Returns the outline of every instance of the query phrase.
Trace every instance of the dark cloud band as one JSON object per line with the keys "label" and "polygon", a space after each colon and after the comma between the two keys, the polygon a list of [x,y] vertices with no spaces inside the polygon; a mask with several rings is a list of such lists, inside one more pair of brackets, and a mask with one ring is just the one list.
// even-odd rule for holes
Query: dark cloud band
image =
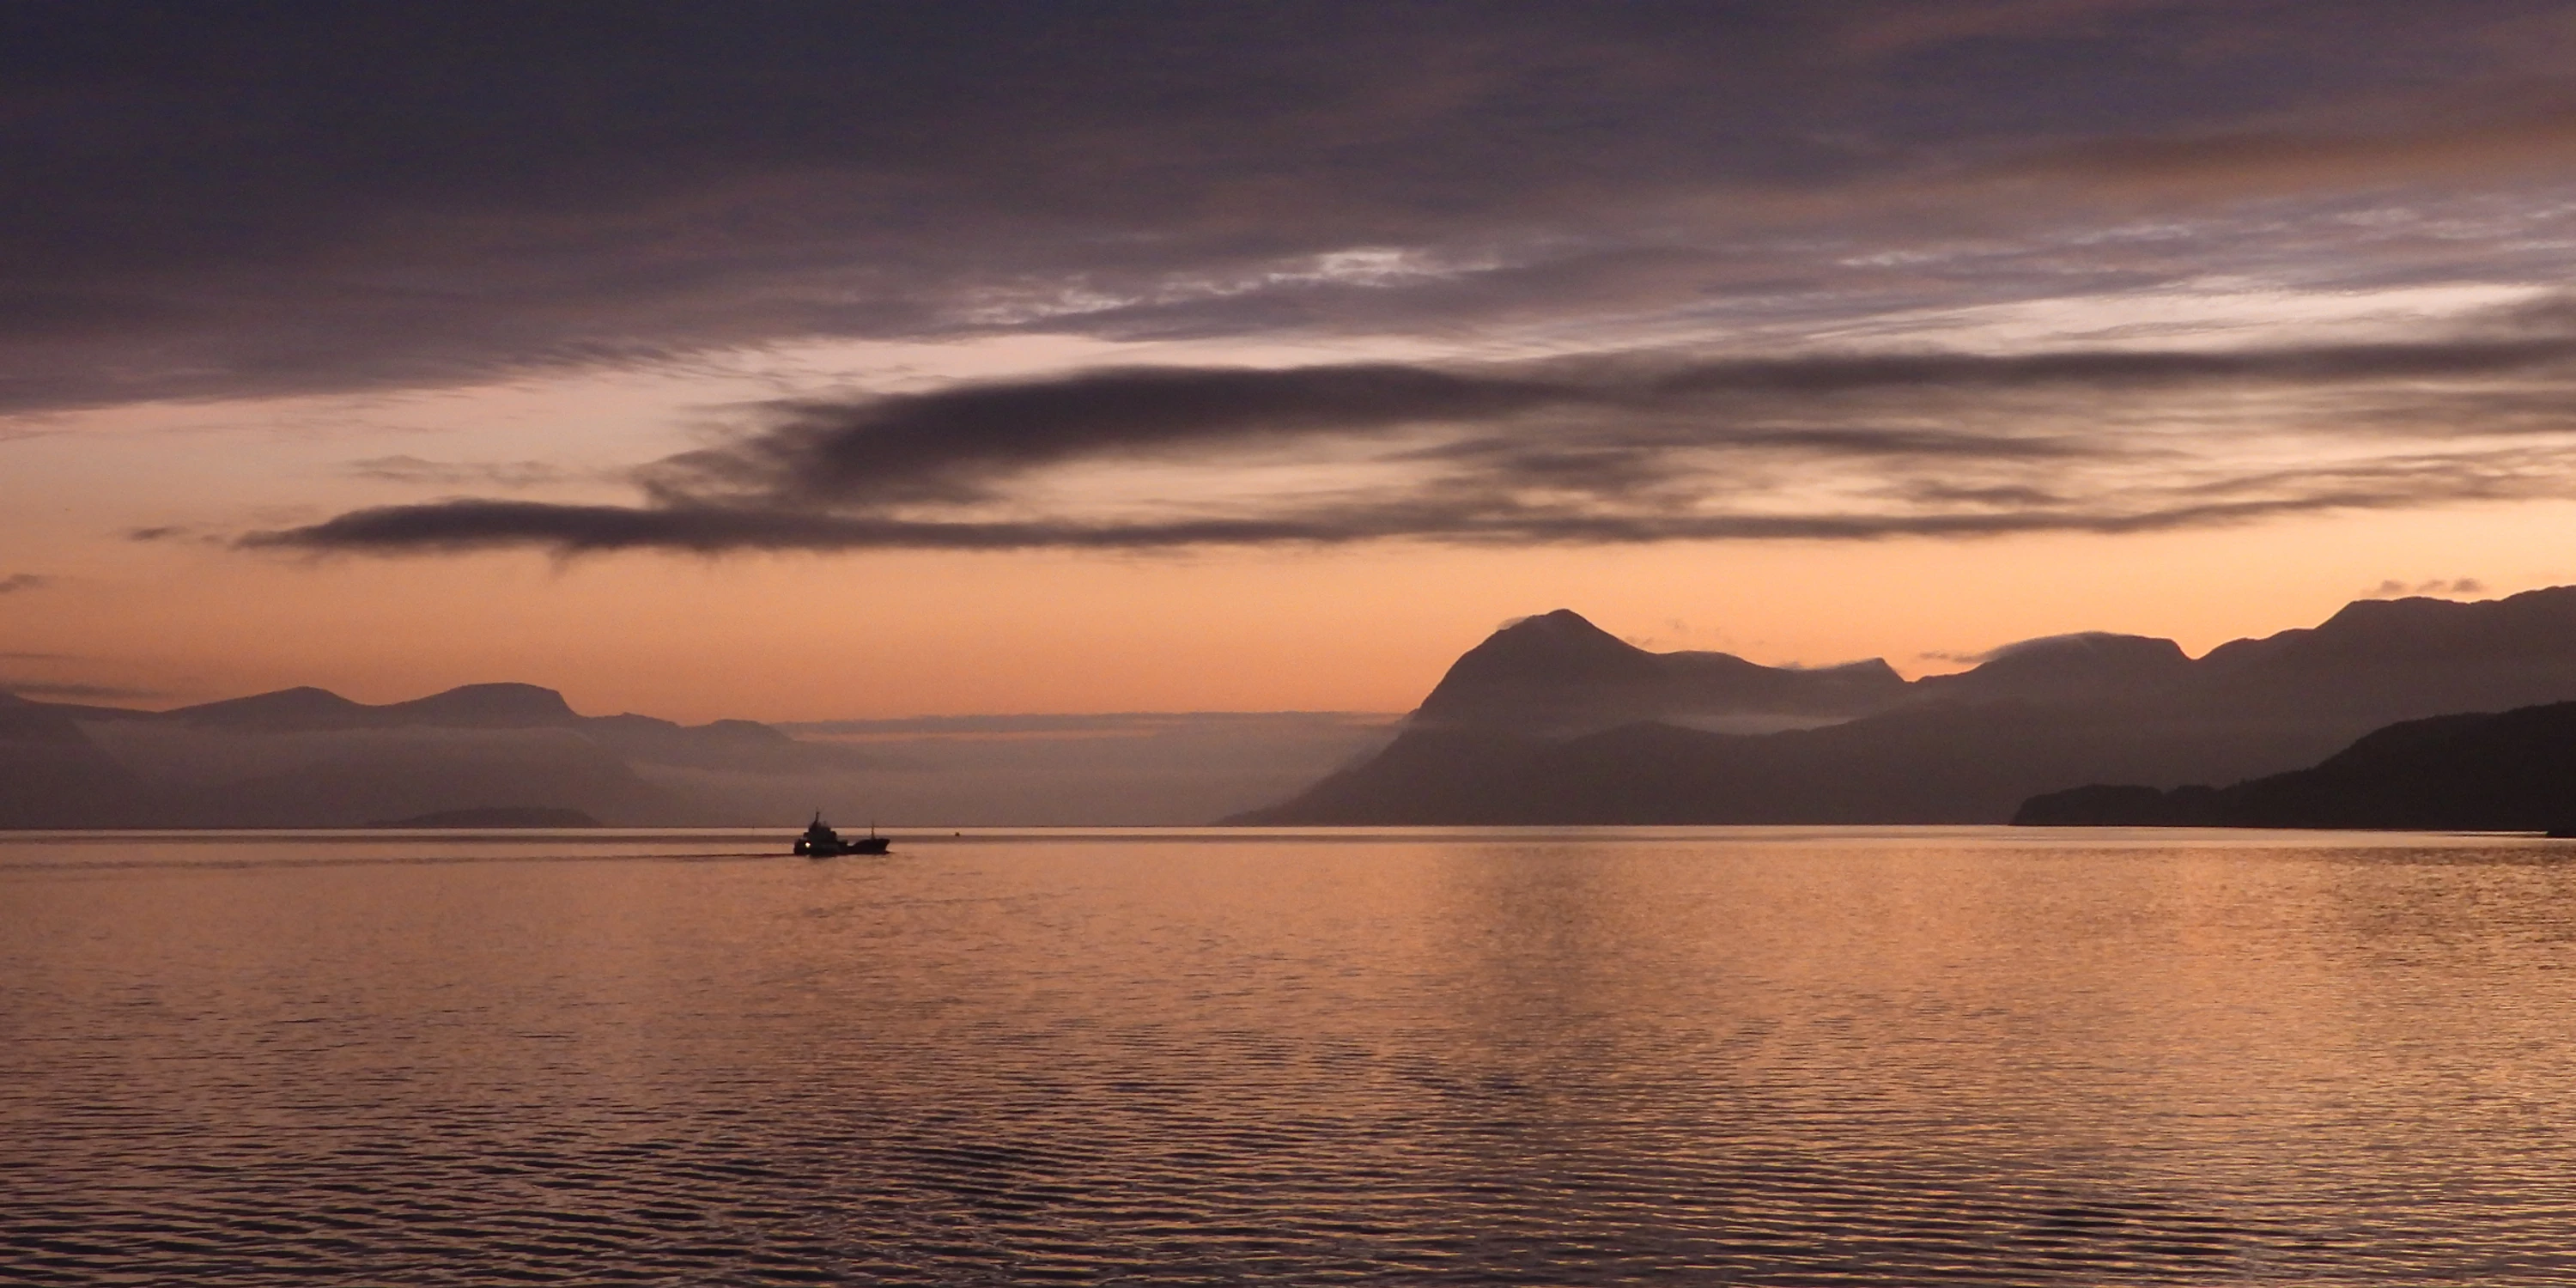
{"label": "dark cloud band", "polygon": [[[1470,367],[1357,364],[1290,369],[1178,368],[1108,370],[841,402],[784,402],[738,438],[640,468],[643,505],[566,504],[484,498],[362,509],[310,526],[244,536],[245,548],[383,552],[532,546],[572,553],[613,550],[1142,549],[1417,540],[1478,544],[1623,543],[1718,539],[1976,536],[2032,531],[2125,532],[2239,522],[2290,513],[2558,494],[2576,480],[2576,337],[2531,327],[2522,314],[2475,333],[2413,342],[2212,352],[2098,350],[2019,355],[1927,354],[1700,360],[1653,354]],[[1076,474],[1105,464],[1225,474],[1283,452],[1295,460],[1339,459],[1356,472],[1335,485],[1223,502],[1085,500]],[[2260,435],[2306,434],[2318,464],[2286,469],[2242,449],[2228,407],[2250,400],[2278,403],[2256,419]]]}
{"label": "dark cloud band", "polygon": [[[0,208],[0,410],[476,383],[534,369],[644,363],[804,337],[948,337],[1027,329],[1116,335],[1453,334],[1485,325],[1770,308],[1834,322],[1904,308],[2156,286],[2224,273],[2308,283],[2553,280],[2563,273],[2564,202],[2539,198],[2425,235],[2276,204],[2215,229],[2188,225],[2288,193],[2368,194],[2406,219],[2445,193],[2509,196],[2564,174],[2571,39],[2559,0],[2346,0],[2331,7],[2159,0],[1530,3],[1489,0],[1295,7],[963,0],[938,5],[558,3],[472,7],[429,3],[198,5],[100,0],[0,7],[0,167],[29,198]],[[2155,236],[2104,235],[2144,217]]]}
{"label": "dark cloud band", "polygon": [[1802,514],[1691,516],[1475,515],[1398,505],[1311,517],[1125,524],[903,522],[743,511],[560,505],[467,500],[358,510],[310,527],[252,534],[240,540],[243,548],[386,554],[539,547],[570,555],[636,550],[694,553],[1037,550],[1146,551],[1193,547],[1327,545],[1403,538],[1472,545],[1630,544],[1727,540],[1868,540],[1901,537],[1971,538],[2045,532],[2126,534],[2238,524],[2303,513],[2400,508],[2470,500],[2524,499],[2541,493],[2497,480],[2449,479],[2368,487],[2333,478],[2314,491],[2276,497],[2193,501],[2122,510],[2055,509],[1951,514]]}

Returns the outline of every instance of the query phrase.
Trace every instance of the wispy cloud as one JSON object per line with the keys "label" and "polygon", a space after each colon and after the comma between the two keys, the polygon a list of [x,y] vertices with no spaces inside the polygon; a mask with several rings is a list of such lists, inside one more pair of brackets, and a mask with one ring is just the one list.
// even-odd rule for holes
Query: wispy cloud
{"label": "wispy cloud", "polygon": [[391,455],[351,461],[341,469],[349,477],[396,483],[451,487],[492,487],[506,489],[525,489],[562,483],[573,475],[558,465],[532,460],[497,462],[440,462],[409,455]]}
{"label": "wispy cloud", "polygon": [[150,699],[169,696],[158,690],[88,683],[23,679],[0,676],[0,691],[26,698],[87,702],[91,701],[112,703]]}
{"label": "wispy cloud", "polygon": [[53,584],[55,579],[45,575],[27,572],[20,572],[0,577],[0,595],[10,594],[37,589]]}
{"label": "wispy cloud", "polygon": [[2363,594],[2363,598],[2385,598],[2411,596],[2483,595],[2489,587],[2477,578],[2462,577],[2450,579],[2435,578],[2412,583],[2394,578],[2384,580],[2375,587]]}
{"label": "wispy cloud", "polygon": [[128,529],[123,534],[127,540],[142,543],[178,542],[194,540],[199,541],[220,541],[192,525],[150,525]]}
{"label": "wispy cloud", "polygon": [[[610,550],[1153,549],[1409,539],[1474,544],[1632,543],[1703,539],[1965,537],[2044,531],[2122,533],[2240,523],[2291,514],[2568,495],[2576,484],[2576,335],[2528,309],[2482,326],[2416,341],[2228,350],[2089,349],[2018,354],[1894,353],[1711,359],[1656,353],[1485,365],[1351,364],[1287,369],[1163,368],[1110,370],[848,401],[781,402],[734,439],[639,468],[640,505],[579,505],[483,498],[372,508],[239,539],[250,548],[383,552],[529,546],[573,553]],[[1311,467],[1244,493],[1239,483],[1284,459]]]}

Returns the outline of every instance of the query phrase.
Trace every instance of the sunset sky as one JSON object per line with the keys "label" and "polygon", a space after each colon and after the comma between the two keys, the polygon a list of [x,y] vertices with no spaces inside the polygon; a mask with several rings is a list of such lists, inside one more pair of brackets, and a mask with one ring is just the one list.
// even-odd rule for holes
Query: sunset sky
{"label": "sunset sky", "polygon": [[2486,597],[2576,578],[2576,7],[2559,0],[1873,0],[1594,4],[592,4],[14,4],[0,16],[0,689],[155,707],[310,683],[376,702],[489,679],[556,686],[582,711],[783,720],[963,713],[1406,709],[1464,648],[1510,617],[1568,606],[1637,643],[1815,665],[1877,655],[1916,675],[2025,637],[2095,628],[2175,636],[2189,649],[2312,623],[2363,595]]}

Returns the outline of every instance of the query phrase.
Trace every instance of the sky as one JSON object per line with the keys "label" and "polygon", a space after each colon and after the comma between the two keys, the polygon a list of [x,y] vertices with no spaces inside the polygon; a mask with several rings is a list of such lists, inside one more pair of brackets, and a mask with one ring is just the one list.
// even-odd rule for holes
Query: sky
{"label": "sky", "polygon": [[2315,622],[2359,596],[2481,597],[2576,579],[2576,10],[2559,0],[1881,0],[1586,4],[72,3],[0,7],[0,684],[28,696],[160,707],[308,683],[378,702],[494,679],[559,687],[583,711],[789,721],[1051,712],[1402,711],[1495,626],[1565,606],[1646,647],[1721,649],[1777,665],[1884,657],[1908,675],[1949,669],[2011,640],[2093,628],[2170,636],[2190,650]]}

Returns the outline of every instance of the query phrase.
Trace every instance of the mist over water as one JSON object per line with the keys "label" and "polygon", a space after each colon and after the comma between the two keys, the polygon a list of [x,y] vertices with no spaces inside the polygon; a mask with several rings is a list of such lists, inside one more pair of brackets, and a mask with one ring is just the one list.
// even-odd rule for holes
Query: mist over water
{"label": "mist over water", "polygon": [[1947,829],[1418,830],[1357,833],[1017,833],[899,840],[890,859],[793,860],[781,834],[14,836],[0,842],[0,1278],[15,1283],[1615,1283],[2561,1283],[2576,1275],[2576,846],[2515,838]]}

